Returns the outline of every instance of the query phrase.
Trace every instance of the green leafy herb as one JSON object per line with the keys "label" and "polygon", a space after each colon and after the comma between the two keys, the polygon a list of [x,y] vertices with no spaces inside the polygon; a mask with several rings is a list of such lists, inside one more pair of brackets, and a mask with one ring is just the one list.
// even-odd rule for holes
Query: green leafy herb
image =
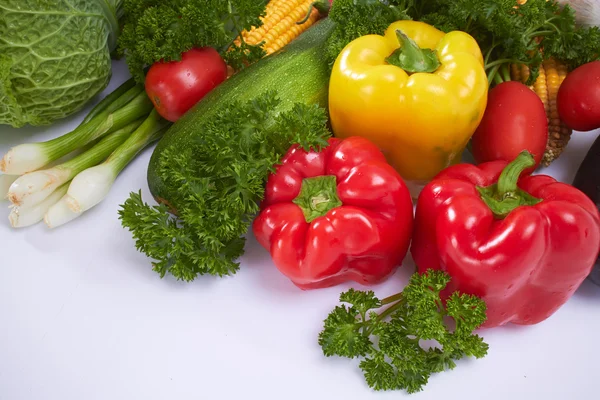
{"label": "green leafy herb", "polygon": [[600,31],[597,27],[589,28],[578,27],[575,22],[574,10],[568,6],[563,6],[554,0],[528,0],[525,4],[516,6],[516,0],[423,0],[418,15],[412,16],[433,25],[444,31],[459,30],[469,33],[476,39],[485,56],[486,68],[490,82],[495,83],[510,80],[509,65],[515,63],[528,65],[531,73],[527,83],[532,85],[539,73],[539,68],[543,60],[553,56],[573,68],[598,58],[600,54]]}
{"label": "green leafy herb", "polygon": [[[445,303],[439,296],[450,280],[449,275],[441,271],[430,270],[423,274],[415,273],[401,293],[379,301],[372,291],[365,292],[352,289],[341,294],[340,301],[350,306],[337,305],[324,322],[324,329],[319,335],[319,342],[325,356],[358,357],[363,358],[359,365],[363,372],[368,385],[375,390],[406,390],[409,394],[420,391],[433,373],[455,368],[455,361],[467,357],[483,358],[487,353],[488,347],[481,337],[473,333],[486,319],[486,305],[479,297],[454,292]],[[423,341],[430,341],[438,345],[425,346]],[[388,307],[378,313],[384,307]]]}
{"label": "green leafy herb", "polygon": [[[163,277],[168,273],[181,280],[190,281],[199,275],[207,274],[221,276],[235,273],[239,267],[237,260],[243,253],[245,235],[255,214],[259,211],[259,203],[263,196],[267,178],[292,144],[298,144],[305,149],[319,149],[327,144],[328,132],[326,111],[320,106],[297,103],[285,113],[276,112],[279,101],[275,92],[268,92],[247,103],[232,101],[220,113],[197,128],[204,134],[183,152],[176,153],[167,148],[162,158],[159,171],[163,179],[179,187],[178,197],[171,210],[166,205],[150,206],[142,201],[141,193],[132,193],[119,212],[122,224],[132,232],[138,249],[154,259],[153,268]],[[169,211],[175,211],[177,216],[171,215]]]}
{"label": "green leafy herb", "polygon": [[[144,77],[143,68],[159,60],[172,61],[181,59],[181,54],[191,48],[208,46],[216,48],[232,66],[239,68],[246,63],[251,63],[261,58],[264,54],[260,45],[252,46],[245,43],[241,38],[240,32],[263,25],[260,17],[265,15],[266,0],[124,0],[124,15],[122,19],[123,27],[119,42],[119,53],[126,55],[127,64],[136,81],[142,82]],[[241,39],[239,44],[233,44],[237,38]],[[226,51],[231,48],[231,52]]]}

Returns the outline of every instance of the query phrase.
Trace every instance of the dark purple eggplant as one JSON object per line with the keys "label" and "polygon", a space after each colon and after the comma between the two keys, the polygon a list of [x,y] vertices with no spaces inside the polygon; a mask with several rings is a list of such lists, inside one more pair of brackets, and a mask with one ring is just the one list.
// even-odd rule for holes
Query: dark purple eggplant
{"label": "dark purple eggplant", "polygon": [[[596,205],[600,211],[600,135],[592,145],[580,166],[573,182],[573,186],[577,188],[587,195]],[[591,273],[588,278],[599,286],[600,284],[600,256],[599,256]]]}

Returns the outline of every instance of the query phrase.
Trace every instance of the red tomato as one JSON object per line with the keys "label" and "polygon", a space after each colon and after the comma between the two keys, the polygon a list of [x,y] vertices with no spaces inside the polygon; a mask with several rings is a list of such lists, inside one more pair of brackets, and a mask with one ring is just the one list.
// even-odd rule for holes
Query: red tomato
{"label": "red tomato", "polygon": [[215,49],[208,47],[192,49],[182,54],[182,60],[170,62],[158,62],[152,65],[147,74],[145,82],[145,90],[160,115],[164,118],[172,122],[176,121],[209,92],[227,78],[227,65]]}
{"label": "red tomato", "polygon": [[560,86],[557,99],[558,112],[560,117],[566,125],[575,130],[584,132],[600,128],[600,61],[595,61],[583,65],[570,72]]}
{"label": "red tomato", "polygon": [[[538,167],[546,148],[548,137],[548,122],[543,101],[530,89],[520,82],[510,81],[499,84],[488,92],[488,102],[484,116],[472,139],[472,153],[477,163],[499,160],[513,161],[521,151],[526,150],[532,153]],[[536,168],[531,168],[525,172],[530,174]]]}

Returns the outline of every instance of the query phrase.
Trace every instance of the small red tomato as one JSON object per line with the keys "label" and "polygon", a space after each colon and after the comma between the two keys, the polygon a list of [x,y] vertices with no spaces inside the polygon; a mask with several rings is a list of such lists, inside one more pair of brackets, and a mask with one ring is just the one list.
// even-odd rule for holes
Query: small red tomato
{"label": "small red tomato", "polygon": [[488,92],[488,103],[483,118],[472,138],[472,153],[477,163],[501,160],[509,162],[515,159],[524,149],[532,153],[536,162],[536,166],[525,171],[531,174],[540,163],[546,148],[548,137],[548,120],[543,103],[537,95],[524,84],[514,81],[510,81],[499,84]]}
{"label": "small red tomato", "polygon": [[227,65],[216,50],[210,47],[192,49],[183,53],[181,61],[165,62],[157,62],[151,66],[146,76],[145,89],[147,94],[160,115],[171,122],[175,122],[186,112],[212,90],[227,78]]}
{"label": "small red tomato", "polygon": [[564,123],[574,130],[584,132],[600,128],[600,61],[595,61],[583,65],[570,72],[564,80],[559,89],[557,100],[558,113]]}

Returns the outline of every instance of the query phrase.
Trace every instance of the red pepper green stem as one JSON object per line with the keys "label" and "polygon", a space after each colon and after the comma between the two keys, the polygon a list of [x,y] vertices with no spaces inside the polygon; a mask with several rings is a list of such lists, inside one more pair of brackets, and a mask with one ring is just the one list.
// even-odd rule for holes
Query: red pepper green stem
{"label": "red pepper green stem", "polygon": [[420,48],[415,41],[400,30],[396,30],[396,32],[400,45],[390,56],[386,58],[386,62],[401,68],[408,73],[431,73],[437,70],[441,64],[434,50],[426,48]]}
{"label": "red pepper green stem", "polygon": [[292,202],[299,206],[303,212],[307,223],[309,223],[318,218],[325,215],[331,210],[342,205],[342,203],[337,194],[337,188],[336,177],[332,175],[321,176],[306,178],[303,180],[300,193]]}
{"label": "red pepper green stem", "polygon": [[535,160],[531,153],[525,150],[520,153],[515,159],[504,168],[498,180],[498,193],[502,196],[508,193],[515,192],[518,188],[517,184],[520,176],[523,171],[535,165]]}
{"label": "red pepper green stem", "polygon": [[532,196],[518,187],[518,180],[523,171],[535,165],[535,161],[532,155],[527,151],[523,151],[510,163],[504,168],[499,178],[497,183],[486,187],[476,187],[482,199],[493,213],[496,218],[504,218],[515,209],[522,206],[532,206],[541,202],[542,200]]}

